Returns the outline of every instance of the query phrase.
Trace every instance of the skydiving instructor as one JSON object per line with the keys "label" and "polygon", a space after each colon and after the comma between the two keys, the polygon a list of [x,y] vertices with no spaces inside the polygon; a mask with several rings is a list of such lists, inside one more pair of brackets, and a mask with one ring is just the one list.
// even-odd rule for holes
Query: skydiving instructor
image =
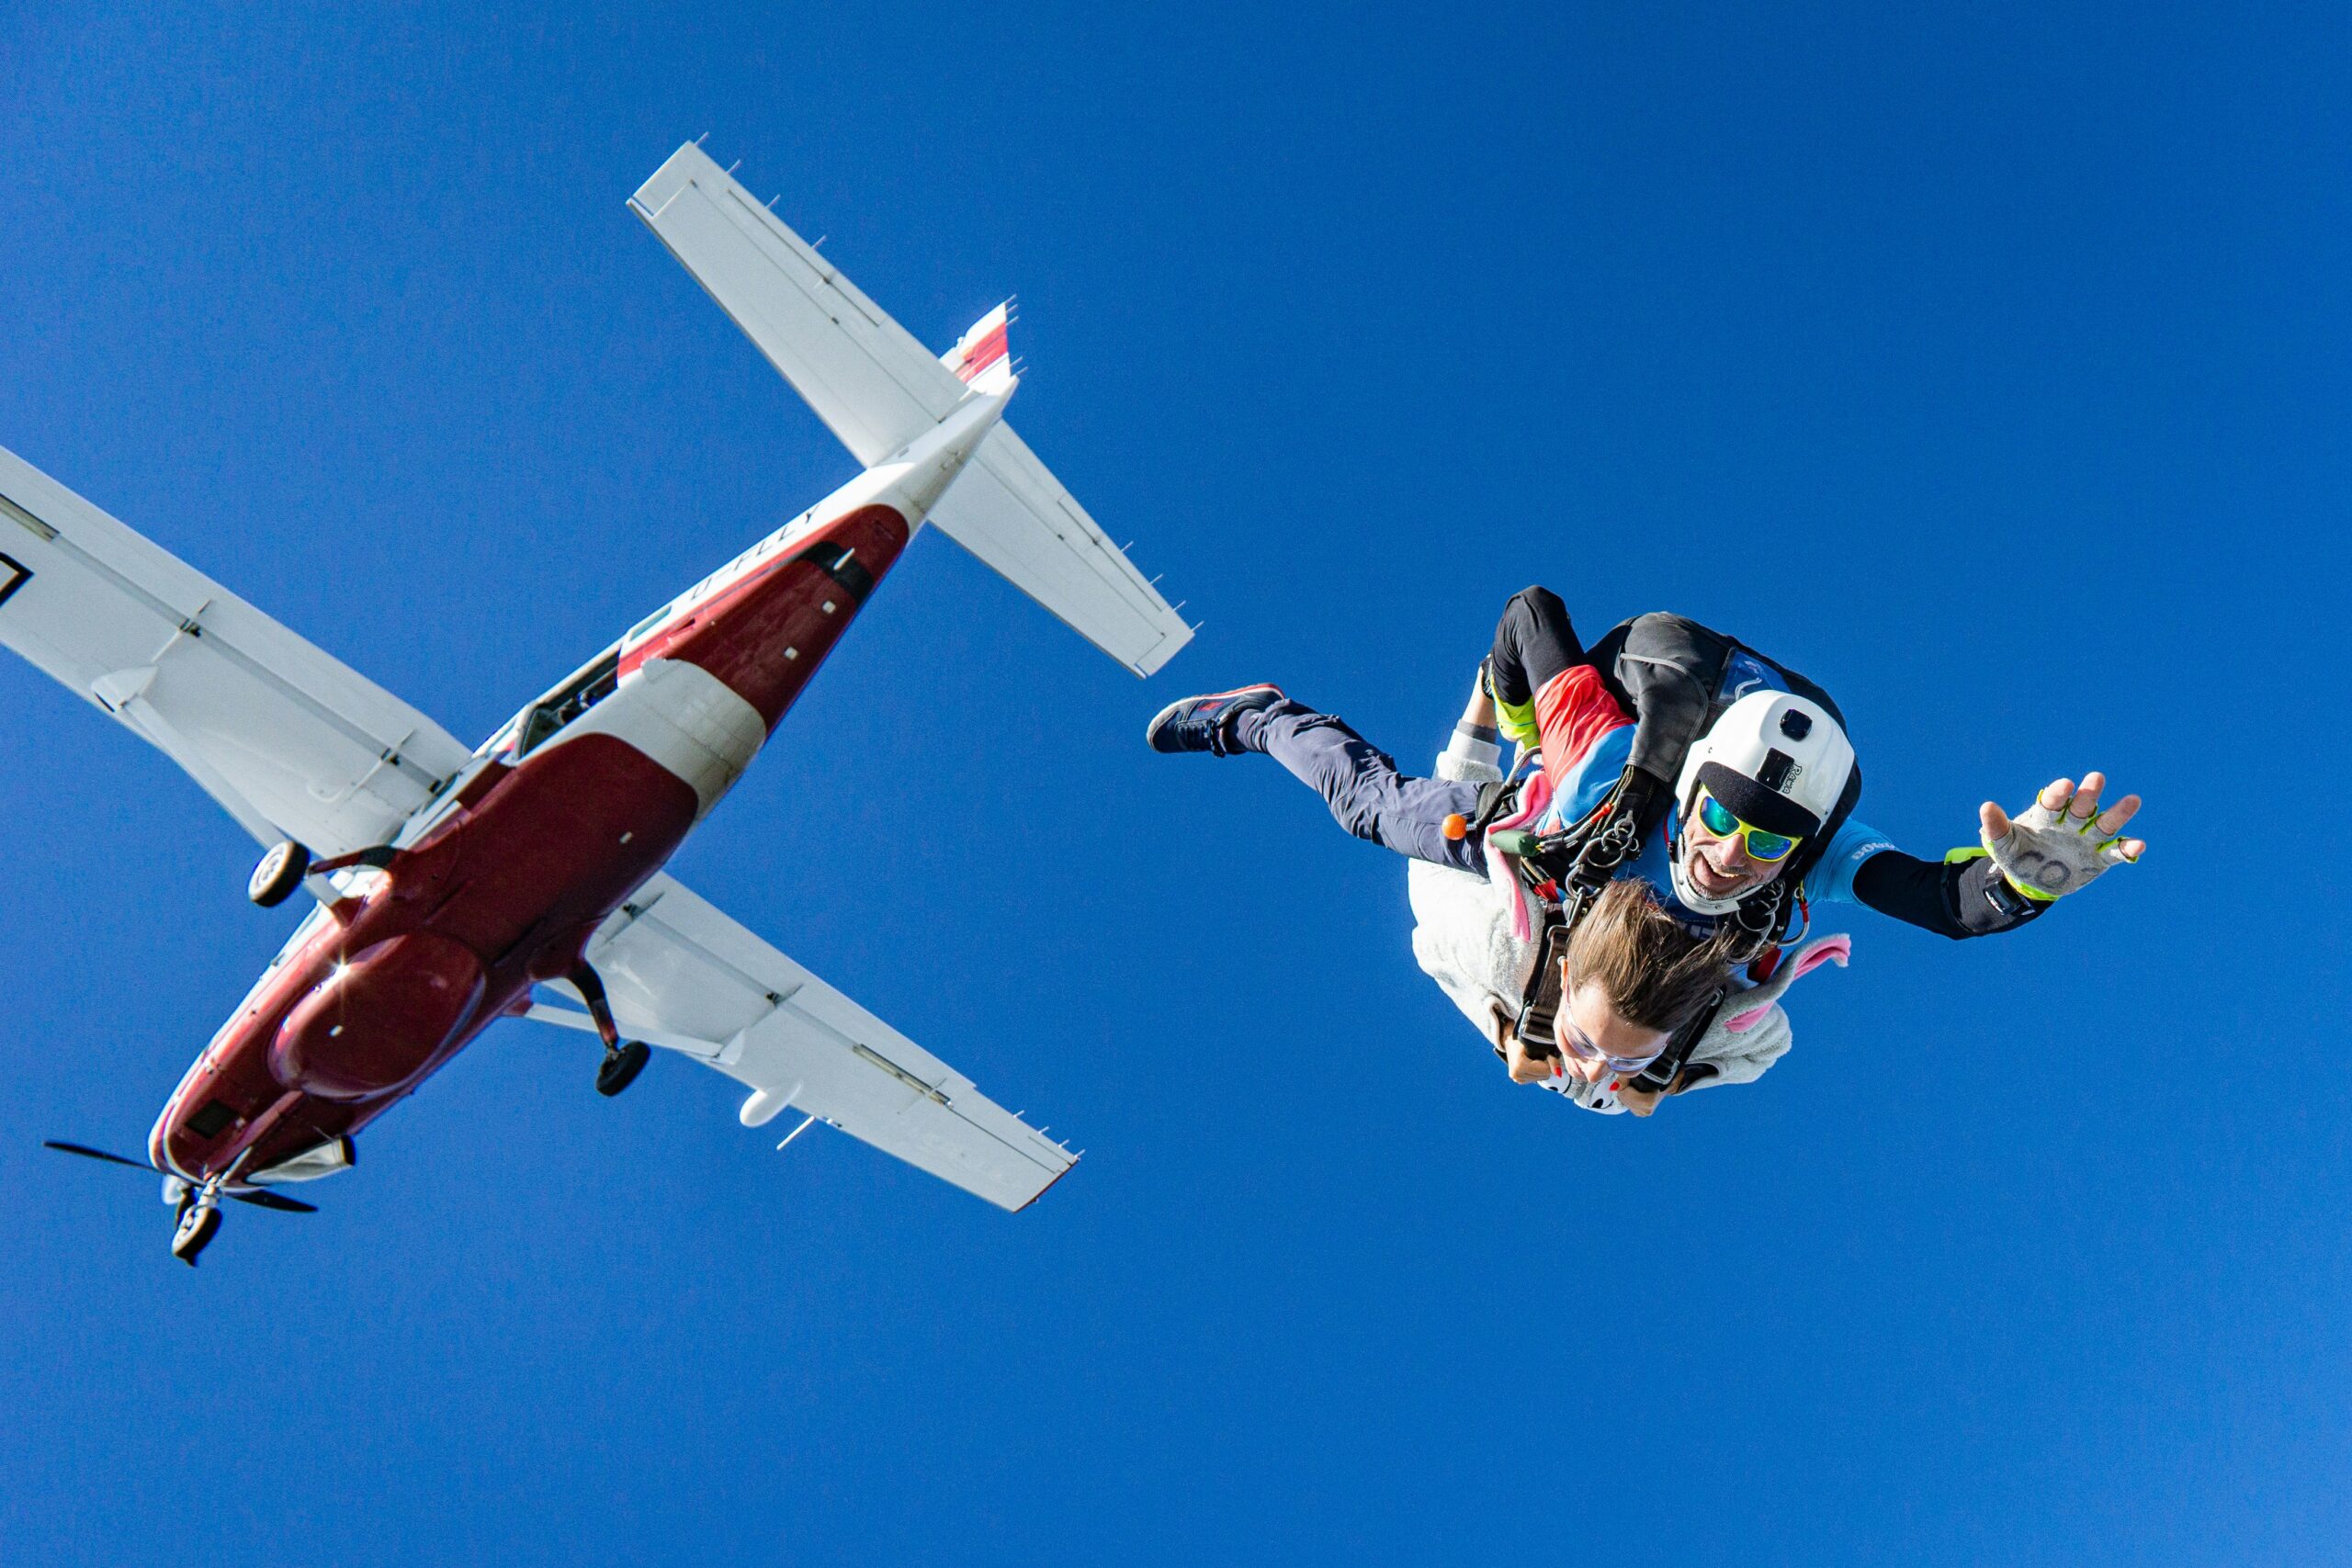
{"label": "skydiving instructor", "polygon": [[[1637,880],[1688,937],[1775,997],[1824,953],[1843,963],[1843,938],[1807,942],[1817,909],[1851,902],[1955,939],[2016,930],[2146,847],[2120,835],[2141,804],[2132,795],[2102,807],[2103,776],[2054,780],[2014,819],[1993,801],[1981,806],[1979,843],[1931,861],[1905,853],[1854,816],[1862,779],[1838,705],[1815,683],[1692,620],[1658,613],[1631,619],[1586,647],[1555,593],[1530,587],[1507,604],[1470,705],[1433,779],[1411,777],[1336,716],[1309,709],[1267,683],[1176,702],[1154,717],[1147,739],[1159,752],[1268,753],[1322,796],[1343,829],[1451,875],[1413,871],[1417,956],[1469,1016],[1517,1010],[1492,1036],[1521,1082],[1560,1076],[1562,1055],[1589,1079],[1574,1095],[1588,1109],[1648,1111],[1662,1095],[1758,1075],[1752,1043],[1732,1038],[1760,1013],[1746,983],[1731,981],[1717,1017],[1692,1019],[1636,1075],[1611,1055],[1612,1082],[1577,1059],[1578,1030],[1552,1028],[1572,976],[1566,953],[1581,915],[1612,882]],[[1517,939],[1494,937],[1496,973],[1469,983],[1427,952],[1433,889],[1459,887],[1451,906],[1516,922]],[[1496,768],[1501,738],[1518,746],[1519,766]]]}

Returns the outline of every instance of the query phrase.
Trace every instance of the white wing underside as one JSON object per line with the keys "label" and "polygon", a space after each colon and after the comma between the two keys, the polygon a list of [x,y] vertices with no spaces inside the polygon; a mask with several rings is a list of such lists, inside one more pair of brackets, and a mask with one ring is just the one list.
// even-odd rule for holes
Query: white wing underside
{"label": "white wing underside", "polygon": [[[693,144],[673,154],[631,198],[631,207],[862,463],[869,468],[895,454],[952,412],[971,391],[960,378]],[[930,521],[1121,663],[1145,676],[1159,669],[1191,637],[1191,629],[1009,425],[1000,424],[933,510]]]}
{"label": "white wing underside", "polygon": [[0,641],[172,758],[261,842],[291,837],[324,857],[382,843],[469,759],[470,750],[423,715],[4,448],[0,454]]}
{"label": "white wing underside", "polygon": [[[788,1112],[816,1117],[906,1162],[1012,1211],[1028,1204],[1074,1163],[1075,1156],[977,1091],[970,1081],[665,874],[650,881],[599,931],[587,949],[624,1034],[689,1055],[753,1089],[745,1118],[758,1123]],[[541,1006],[531,1016],[580,1027],[585,1016]]]}

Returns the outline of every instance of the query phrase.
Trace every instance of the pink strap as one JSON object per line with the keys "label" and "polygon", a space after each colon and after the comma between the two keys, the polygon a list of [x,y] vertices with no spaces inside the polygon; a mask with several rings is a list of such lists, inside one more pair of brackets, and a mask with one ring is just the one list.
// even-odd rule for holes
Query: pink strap
{"label": "pink strap", "polygon": [[1514,813],[1493,823],[1484,842],[1489,878],[1506,888],[1511,903],[1514,939],[1526,943],[1533,941],[1533,931],[1524,891],[1510,858],[1493,846],[1492,830],[1523,827],[1539,817],[1549,803],[1553,788],[1547,776],[1537,771],[1521,784]]}
{"label": "pink strap", "polygon": [[1503,829],[1521,828],[1537,818],[1550,804],[1553,789],[1550,778],[1540,771],[1530,774],[1521,786],[1517,804],[1520,808],[1508,818],[1498,820],[1493,826]]}

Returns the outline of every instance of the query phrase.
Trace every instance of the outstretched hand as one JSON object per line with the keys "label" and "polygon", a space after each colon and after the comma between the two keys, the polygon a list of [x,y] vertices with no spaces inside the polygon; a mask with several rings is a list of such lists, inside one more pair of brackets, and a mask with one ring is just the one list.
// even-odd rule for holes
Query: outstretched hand
{"label": "outstretched hand", "polygon": [[2085,774],[2079,790],[2070,779],[2058,779],[2040,792],[2034,806],[2013,819],[1996,803],[1986,801],[1979,809],[1984,845],[2011,883],[2035,897],[2050,899],[2075,891],[2116,865],[2138,861],[2147,849],[2144,840],[2118,837],[2141,807],[2141,797],[2131,794],[2102,811],[2099,799],[2107,783],[2100,773]]}

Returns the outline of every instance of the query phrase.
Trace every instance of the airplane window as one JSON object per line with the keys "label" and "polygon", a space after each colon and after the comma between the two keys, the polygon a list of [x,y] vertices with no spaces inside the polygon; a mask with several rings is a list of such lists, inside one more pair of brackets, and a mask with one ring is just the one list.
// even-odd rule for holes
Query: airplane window
{"label": "airplane window", "polygon": [[616,690],[618,680],[618,649],[614,649],[532,706],[522,723],[516,752],[518,761]]}
{"label": "airplane window", "polygon": [[624,638],[624,642],[633,642],[653,629],[670,616],[674,606],[674,602],[665,604],[644,619],[630,630]]}

